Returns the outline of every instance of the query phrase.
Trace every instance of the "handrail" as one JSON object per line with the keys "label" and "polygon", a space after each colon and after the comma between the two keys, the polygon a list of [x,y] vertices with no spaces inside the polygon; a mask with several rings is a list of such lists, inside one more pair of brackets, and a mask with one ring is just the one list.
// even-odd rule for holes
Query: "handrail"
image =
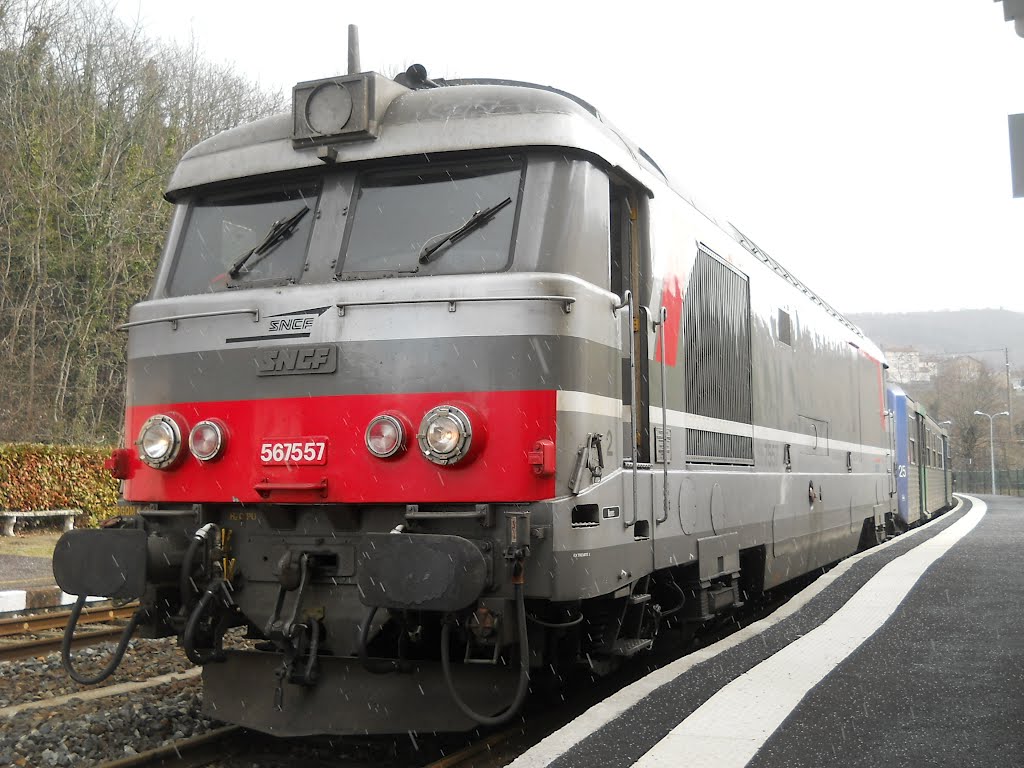
{"label": "handrail", "polygon": [[254,316],[253,322],[260,322],[260,308],[241,308],[237,309],[221,310],[205,312],[188,313],[180,315],[166,316],[129,322],[117,326],[118,330],[125,330],[135,327],[159,323],[168,322],[172,323],[172,330],[176,331],[178,322],[187,319],[227,316],[239,314],[250,314]]}
{"label": "handrail", "polygon": [[630,442],[631,446],[632,472],[632,493],[633,497],[632,514],[632,519],[627,522],[623,515],[624,527],[629,528],[636,524],[638,512],[638,468],[636,414],[638,407],[637,403],[636,382],[635,321],[632,292],[628,289],[624,291],[622,303],[615,310],[628,307],[630,373],[630,386],[631,398],[630,402],[631,430]]}
{"label": "handrail", "polygon": [[655,329],[661,328],[659,344],[660,352],[661,386],[662,438],[663,490],[663,515],[655,519],[656,524],[667,522],[670,507],[669,498],[669,478],[668,473],[669,453],[669,441],[667,421],[666,384],[666,356],[665,339],[666,333],[665,324],[667,320],[667,307],[661,306],[659,316],[659,320],[652,323]]}
{"label": "handrail", "polygon": [[326,498],[327,494],[328,482],[327,478],[323,478],[317,482],[274,482],[264,479],[257,483],[253,487],[254,491],[262,497],[266,498],[272,491],[282,491],[303,492],[310,491],[319,493],[321,496]]}
{"label": "handrail", "polygon": [[463,302],[537,301],[560,302],[563,310],[567,315],[571,312],[572,306],[576,301],[575,297],[555,295],[512,295],[510,296],[480,296],[404,299],[387,299],[366,301],[341,302],[336,304],[340,315],[344,317],[346,309],[351,307],[388,306],[423,303],[448,303],[449,312],[455,312],[457,304]]}

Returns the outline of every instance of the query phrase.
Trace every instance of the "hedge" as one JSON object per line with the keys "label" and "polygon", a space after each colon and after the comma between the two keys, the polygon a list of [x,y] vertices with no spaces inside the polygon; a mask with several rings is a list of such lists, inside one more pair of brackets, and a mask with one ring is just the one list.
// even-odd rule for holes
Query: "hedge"
{"label": "hedge", "polygon": [[77,508],[84,512],[76,520],[76,525],[92,525],[104,518],[118,514],[119,483],[102,464],[112,451],[110,447],[29,444],[10,444],[0,444],[0,509],[24,511]]}

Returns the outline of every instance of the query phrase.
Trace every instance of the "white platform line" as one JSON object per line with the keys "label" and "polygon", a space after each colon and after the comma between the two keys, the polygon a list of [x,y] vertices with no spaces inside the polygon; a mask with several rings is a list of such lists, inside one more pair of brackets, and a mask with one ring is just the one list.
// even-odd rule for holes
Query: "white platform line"
{"label": "white platform line", "polygon": [[[34,590],[6,590],[0,592],[0,614],[27,610],[29,592]],[[72,604],[77,601],[78,597],[61,591],[53,604],[39,607],[57,607]],[[109,599],[104,597],[88,596],[86,603],[100,602]]]}
{"label": "white platform line", "polygon": [[25,610],[27,602],[27,594],[25,590],[8,590],[4,591],[0,591],[0,613],[12,612]]}
{"label": "white platform line", "polygon": [[[794,614],[861,560],[916,535],[941,522],[945,517],[939,517],[926,524],[862,553],[849,557],[807,587],[770,615],[707,647],[687,655],[663,668],[620,690],[533,746],[510,764],[507,768],[544,768],[585,738],[603,727],[658,688],[670,682],[693,667],[718,655],[763,632]],[[964,502],[959,498],[956,507],[946,514],[955,514]]]}
{"label": "white platform line", "polygon": [[969,513],[945,530],[884,566],[843,606],[821,625],[726,685],[674,729],[635,764],[635,768],[664,768],[685,762],[687,768],[743,768],[809,692],[887,621],[927,569],[974,528],[986,512],[986,504],[973,498],[974,505]]}

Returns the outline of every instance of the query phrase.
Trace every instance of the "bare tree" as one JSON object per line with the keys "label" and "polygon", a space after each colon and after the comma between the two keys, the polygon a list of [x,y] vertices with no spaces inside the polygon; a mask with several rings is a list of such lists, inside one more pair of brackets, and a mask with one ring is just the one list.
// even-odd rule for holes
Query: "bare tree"
{"label": "bare tree", "polygon": [[159,254],[171,207],[162,202],[163,183],[182,153],[203,137],[282,109],[282,95],[266,92],[227,67],[208,63],[194,43],[183,48],[147,39],[140,30],[119,20],[110,8],[97,2],[66,0],[0,0],[0,393],[0,439],[111,441],[117,436],[123,412],[124,337],[114,329],[132,305],[145,295]]}
{"label": "bare tree", "polygon": [[1000,388],[990,368],[985,364],[972,358],[958,358],[944,363],[940,366],[931,411],[939,416],[939,420],[952,420],[951,437],[954,447],[954,468],[961,470],[976,466],[986,466],[988,457],[988,421],[974,415],[974,410],[990,412],[1001,409]]}

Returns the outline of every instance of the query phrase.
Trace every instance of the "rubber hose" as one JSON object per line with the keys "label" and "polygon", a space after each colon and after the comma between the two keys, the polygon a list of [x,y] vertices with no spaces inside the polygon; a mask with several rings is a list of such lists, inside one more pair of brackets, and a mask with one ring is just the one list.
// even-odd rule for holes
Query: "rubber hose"
{"label": "rubber hose", "polygon": [[183,646],[186,656],[193,664],[200,665],[221,658],[220,650],[201,651],[195,647],[195,637],[200,619],[215,595],[215,590],[219,585],[215,582],[203,595],[196,607],[190,615],[183,636]]}
{"label": "rubber hose", "polygon": [[183,558],[179,583],[179,587],[182,606],[181,607],[182,615],[186,609],[187,604],[195,590],[191,583],[191,574],[194,559],[199,547],[205,540],[215,525],[209,522],[195,532]]}
{"label": "rubber hose", "polygon": [[401,665],[396,661],[374,661],[369,658],[367,650],[369,631],[379,606],[372,606],[369,611],[360,629],[358,652],[360,661],[364,669],[372,674],[387,674],[399,671]]}
{"label": "rubber hose", "polygon": [[670,610],[662,612],[661,618],[667,618],[672,616],[679,612],[685,606],[687,601],[685,593],[674,580],[671,583],[672,588],[678,592],[681,598],[679,604]]}
{"label": "rubber hose", "polygon": [[551,622],[544,620],[532,615],[527,615],[528,620],[546,628],[557,629],[564,629],[576,626],[583,622],[584,616],[581,612],[578,616],[571,620],[566,622],[560,623]]}
{"label": "rubber hose", "polygon": [[63,667],[69,676],[76,682],[83,685],[94,685],[107,679],[116,669],[122,660],[135,629],[145,614],[145,609],[141,608],[134,613],[122,633],[112,656],[106,667],[98,675],[91,677],[85,677],[75,669],[71,657],[71,646],[75,629],[86,600],[86,595],[81,595],[77,600],[72,610],[63,636],[61,650],[61,658]]}
{"label": "rubber hose", "polygon": [[515,584],[515,591],[519,629],[520,669],[519,684],[513,701],[505,711],[493,716],[482,715],[472,710],[459,696],[452,681],[449,654],[450,623],[446,622],[442,625],[441,640],[441,661],[443,674],[448,691],[454,702],[465,715],[479,724],[492,726],[504,724],[517,715],[525,700],[528,691],[529,673],[529,650],[528,646],[525,601],[521,584]]}

